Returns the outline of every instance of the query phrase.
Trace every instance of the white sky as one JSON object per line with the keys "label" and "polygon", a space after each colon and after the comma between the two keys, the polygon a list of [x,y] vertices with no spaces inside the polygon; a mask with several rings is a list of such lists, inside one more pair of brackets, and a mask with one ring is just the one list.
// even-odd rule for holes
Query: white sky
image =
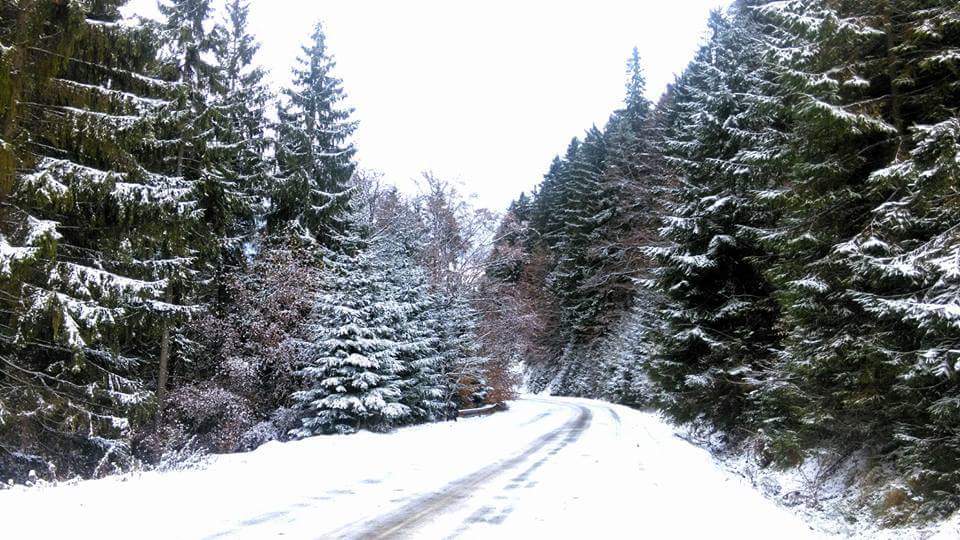
{"label": "white sky", "polygon": [[[478,194],[478,204],[499,210],[522,191],[528,191],[540,181],[554,155],[564,152],[569,140],[595,123],[600,127],[623,100],[626,61],[633,46],[638,46],[647,72],[649,96],[654,100],[686,65],[702,39],[709,10],[727,2],[717,0],[251,0],[251,29],[261,42],[260,62],[270,69],[275,85],[284,85],[296,57],[316,20],[325,22],[329,46],[360,124],[356,137],[360,166],[382,171],[388,180],[406,188],[424,169],[465,183],[465,191]],[[132,0],[130,9],[145,16],[155,13],[156,0]]]}

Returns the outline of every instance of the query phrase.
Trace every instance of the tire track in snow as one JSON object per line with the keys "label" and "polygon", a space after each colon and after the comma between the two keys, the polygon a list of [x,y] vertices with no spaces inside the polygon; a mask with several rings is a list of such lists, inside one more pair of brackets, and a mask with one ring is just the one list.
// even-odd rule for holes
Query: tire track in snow
{"label": "tire track in snow", "polygon": [[545,457],[539,460],[518,475],[507,488],[513,489],[560,450],[576,441],[589,427],[592,417],[590,409],[584,406],[576,405],[577,414],[569,421],[559,428],[548,433],[535,440],[526,450],[511,458],[492,464],[449,484],[437,492],[418,497],[386,516],[346,527],[323,536],[320,538],[392,538],[413,530],[429,522],[435,517],[469,499],[477,487],[523,464],[539,451],[559,439],[560,443]]}

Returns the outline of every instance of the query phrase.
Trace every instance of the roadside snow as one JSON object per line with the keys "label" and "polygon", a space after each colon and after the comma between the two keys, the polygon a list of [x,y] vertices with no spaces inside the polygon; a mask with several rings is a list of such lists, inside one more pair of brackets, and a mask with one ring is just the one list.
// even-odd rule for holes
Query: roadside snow
{"label": "roadside snow", "polygon": [[[252,453],[214,456],[205,468],[163,473],[151,472],[53,487],[0,491],[0,520],[6,538],[262,538],[283,534],[286,538],[365,537],[376,529],[365,528],[371,519],[405,512],[411,503],[441,492],[449,496],[427,507],[414,528],[393,531],[414,537],[551,537],[818,538],[825,535],[814,531],[791,511],[766,500],[747,480],[720,469],[708,452],[679,439],[672,428],[655,415],[590,400],[532,397],[511,403],[511,410],[490,416],[410,428],[384,435],[365,433],[349,436],[318,437],[290,443],[268,443]],[[462,493],[449,487],[481,469],[496,471]]]}

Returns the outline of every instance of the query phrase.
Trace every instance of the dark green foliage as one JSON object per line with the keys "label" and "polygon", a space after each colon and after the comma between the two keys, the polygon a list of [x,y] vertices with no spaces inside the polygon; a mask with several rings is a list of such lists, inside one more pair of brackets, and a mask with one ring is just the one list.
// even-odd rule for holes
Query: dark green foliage
{"label": "dark green foliage", "polygon": [[[378,429],[451,417],[458,380],[451,366],[475,354],[465,320],[440,302],[424,272],[421,252],[402,242],[371,249],[346,239],[365,224],[347,218],[353,194],[353,128],[319,25],[280,107],[280,124],[269,127],[264,111],[274,104],[262,71],[254,62],[258,46],[248,32],[246,1],[229,0],[222,22],[214,22],[211,0],[169,0],[161,3],[162,23],[120,20],[120,0],[7,0],[0,2],[0,470],[18,480],[34,468],[42,477],[97,476],[168,454],[248,449],[268,440],[281,439],[302,420],[309,433]],[[321,396],[354,409],[310,407]],[[423,236],[422,223],[412,222],[408,237]]]}
{"label": "dark green foliage", "polygon": [[[960,466],[960,347],[958,202],[960,7],[946,0],[799,0],[783,2],[740,0],[710,19],[710,38],[651,114],[639,114],[649,106],[631,107],[640,78],[632,76],[627,108],[614,114],[603,132],[593,129],[552,164],[531,204],[516,203],[504,220],[487,276],[516,327],[532,323],[534,337],[507,351],[526,350],[533,384],[554,377],[554,391],[660,406],[675,419],[719,427],[735,441],[750,440],[765,460],[794,465],[822,449],[869,452],[882,465],[896,464],[914,505],[930,512],[951,512],[960,502],[956,472]],[[624,287],[636,277],[647,289]],[[643,310],[622,318],[630,303]],[[655,232],[649,216],[662,220],[662,229]],[[622,189],[617,177],[640,189]],[[616,350],[634,351],[616,359]]]}
{"label": "dark green foliage", "polygon": [[[487,274],[492,289],[506,289],[511,299],[503,314],[487,317],[487,324],[502,324],[513,317],[517,326],[525,330],[524,343],[512,349],[524,352],[524,362],[553,371],[566,361],[560,356],[569,344],[579,351],[609,331],[629,310],[637,296],[636,280],[647,275],[651,263],[643,248],[656,236],[662,187],[658,172],[660,157],[655,146],[656,126],[651,104],[645,96],[645,83],[638,51],[634,50],[628,62],[625,107],[614,112],[604,129],[590,128],[582,139],[573,139],[563,157],[556,157],[532,198],[522,197],[514,202],[503,222],[488,263]],[[500,339],[492,347],[506,350]],[[575,377],[576,369],[565,372]]]}
{"label": "dark green foliage", "polygon": [[340,81],[332,73],[335,63],[327,51],[323,27],[318,24],[314,30],[310,45],[305,47],[294,72],[293,86],[284,91],[284,101],[280,107],[276,153],[279,170],[272,192],[273,207],[268,217],[268,229],[273,236],[291,234],[308,244],[318,242],[323,245],[330,243],[337,234],[342,233],[347,222],[346,211],[349,195],[347,186],[354,169],[353,158],[355,151],[350,140],[356,124],[350,118],[351,110],[344,108],[342,102],[345,96]]}
{"label": "dark green foliage", "polygon": [[771,273],[780,284],[788,338],[779,368],[797,383],[788,394],[802,414],[801,423],[786,436],[812,444],[825,438],[846,445],[871,445],[896,455],[917,492],[950,493],[948,509],[956,505],[957,440],[960,420],[954,412],[958,393],[955,371],[956,317],[956,250],[957,122],[960,91],[956,85],[960,14],[954,2],[837,2],[828,9],[816,3],[771,11],[791,28],[793,41],[808,45],[816,54],[792,59],[786,86],[799,97],[795,107],[797,122],[787,155],[792,188],[781,196],[785,216],[770,236],[782,260]]}
{"label": "dark green foliage", "polygon": [[150,416],[152,359],[159,347],[162,322],[184,317],[190,308],[168,302],[165,293],[190,275],[184,231],[193,222],[191,188],[180,178],[166,175],[164,164],[172,155],[156,136],[166,128],[163,110],[178,93],[178,84],[156,77],[162,66],[157,59],[157,35],[151,28],[114,25],[119,2],[43,2],[3,3],[9,14],[0,30],[4,60],[13,67],[2,74],[4,162],[16,165],[16,173],[5,180],[0,228],[0,273],[3,285],[0,337],[0,438],[4,447],[23,451],[7,465],[15,476],[38,467],[48,476],[56,473],[45,463],[54,463],[57,474],[102,474],[129,463],[131,456],[126,441],[130,429]]}
{"label": "dark green foliage", "polygon": [[773,224],[773,218],[758,193],[774,187],[777,180],[769,164],[758,164],[755,155],[775,152],[781,138],[776,132],[777,97],[764,70],[762,50],[754,44],[761,30],[749,11],[740,11],[729,19],[715,15],[711,20],[712,40],[703,47],[675,86],[662,152],[670,173],[676,174],[677,185],[672,191],[662,232],[669,245],[651,250],[660,264],[655,273],[656,284],[667,300],[661,311],[665,323],[655,337],[657,345],[650,359],[649,373],[663,390],[657,402],[682,422],[702,416],[726,427],[751,425],[754,406],[748,403],[778,342],[778,309],[772,296],[773,287],[762,275],[771,258],[754,233]]}

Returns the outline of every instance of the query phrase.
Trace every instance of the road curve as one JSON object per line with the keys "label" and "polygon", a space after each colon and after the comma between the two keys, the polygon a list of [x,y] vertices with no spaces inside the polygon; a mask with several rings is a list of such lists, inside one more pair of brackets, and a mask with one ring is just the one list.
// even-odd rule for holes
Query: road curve
{"label": "road curve", "polygon": [[166,472],[157,471],[40,489],[0,491],[0,524],[10,538],[184,539],[471,538],[673,538],[802,539],[819,537],[796,516],[765,499],[747,482],[721,471],[707,453],[676,437],[672,428],[655,415],[597,401],[536,396],[511,402],[509,410],[488,416],[405,428],[386,434],[363,433],[347,436],[315,437],[288,443],[269,443],[250,453],[214,456],[202,467]]}
{"label": "road curve", "polygon": [[571,405],[567,407],[574,412],[569,421],[537,438],[525,449],[513,456],[501,460],[448,484],[438,491],[416,497],[390,514],[357,524],[353,524],[330,535],[336,538],[386,539],[411,534],[436,517],[468,502],[482,485],[512,473],[507,489],[515,489],[519,483],[526,482],[532,474],[552,457],[578,440],[589,427],[593,414],[588,407],[581,405]]}

